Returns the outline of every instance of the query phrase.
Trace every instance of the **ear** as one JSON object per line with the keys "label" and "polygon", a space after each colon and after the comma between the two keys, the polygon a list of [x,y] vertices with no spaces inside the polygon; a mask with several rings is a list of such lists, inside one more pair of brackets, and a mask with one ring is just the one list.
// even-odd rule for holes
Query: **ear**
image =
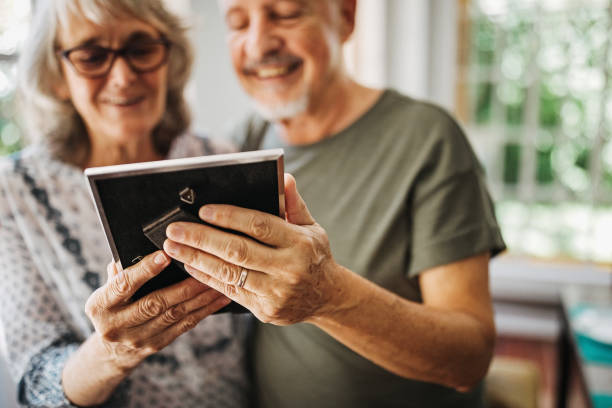
{"label": "ear", "polygon": [[341,38],[342,42],[347,41],[353,32],[355,27],[356,16],[357,0],[338,0],[340,9],[341,29]]}

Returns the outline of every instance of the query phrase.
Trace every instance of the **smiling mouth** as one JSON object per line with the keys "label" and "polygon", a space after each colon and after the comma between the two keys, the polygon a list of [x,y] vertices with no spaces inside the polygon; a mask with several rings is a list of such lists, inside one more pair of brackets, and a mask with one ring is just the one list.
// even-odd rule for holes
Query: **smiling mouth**
{"label": "smiling mouth", "polygon": [[246,73],[254,76],[259,79],[268,79],[277,78],[289,75],[296,71],[301,67],[302,63],[301,61],[296,61],[287,65],[277,66],[270,66],[250,69]]}
{"label": "smiling mouth", "polygon": [[135,105],[139,103],[145,99],[145,97],[143,96],[138,96],[136,97],[127,98],[119,97],[111,97],[105,98],[104,102],[108,103],[109,104],[121,107],[126,107]]}

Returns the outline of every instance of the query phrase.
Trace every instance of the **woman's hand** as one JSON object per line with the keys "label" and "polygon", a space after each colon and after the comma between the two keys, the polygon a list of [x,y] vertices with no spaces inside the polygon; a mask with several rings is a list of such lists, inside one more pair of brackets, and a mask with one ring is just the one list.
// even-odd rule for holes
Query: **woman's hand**
{"label": "woman's hand", "polygon": [[118,273],[114,263],[109,264],[107,270],[109,276],[106,284],[95,291],[88,299],[85,310],[111,359],[118,368],[124,371],[129,371],[138,365],[144,358],[161,350],[182,334],[196,326],[201,320],[230,303],[231,299],[192,278],[153,292],[134,302],[129,301],[133,294],[145,283],[157,275],[169,264],[169,260],[162,250],[145,257],[138,263]]}

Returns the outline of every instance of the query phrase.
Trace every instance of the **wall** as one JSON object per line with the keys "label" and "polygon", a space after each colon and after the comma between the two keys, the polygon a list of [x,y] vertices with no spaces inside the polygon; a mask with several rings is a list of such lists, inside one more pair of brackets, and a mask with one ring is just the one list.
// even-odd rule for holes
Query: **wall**
{"label": "wall", "polygon": [[250,108],[248,99],[242,91],[234,75],[225,41],[225,27],[218,8],[217,1],[209,0],[202,1],[195,0],[191,2],[191,18],[193,27],[193,42],[196,46],[196,55],[194,79],[189,90],[189,97],[192,102],[193,120],[193,128],[198,132],[214,135],[220,135],[232,125],[236,119],[242,118]]}

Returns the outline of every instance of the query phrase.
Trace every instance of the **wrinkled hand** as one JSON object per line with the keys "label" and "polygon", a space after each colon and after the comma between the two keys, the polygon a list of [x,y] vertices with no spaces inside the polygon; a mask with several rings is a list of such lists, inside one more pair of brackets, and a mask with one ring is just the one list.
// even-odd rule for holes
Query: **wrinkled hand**
{"label": "wrinkled hand", "polygon": [[[312,218],[304,202],[297,191],[294,178],[286,173],[285,180],[286,214],[287,220],[262,212],[226,205],[206,205],[200,209],[200,218],[213,225],[245,233],[248,238],[205,225],[179,222],[168,225],[164,249],[169,255],[185,264],[187,272],[203,283],[219,291],[247,308],[262,322],[285,325],[303,321],[325,312],[337,292],[335,281],[338,266],[333,260],[326,232]],[[244,269],[248,273],[243,287],[237,286]]]}
{"label": "wrinkled hand", "polygon": [[134,302],[130,301],[131,296],[146,282],[161,272],[169,263],[169,258],[161,250],[145,257],[138,263],[118,273],[115,264],[111,262],[107,267],[108,277],[106,284],[93,292],[86,302],[85,311],[93,324],[111,358],[120,369],[128,370],[138,365],[144,358],[161,350],[181,334],[193,328],[204,318],[228,304],[230,300],[218,292],[192,278],[187,279],[168,287],[153,292]]}

